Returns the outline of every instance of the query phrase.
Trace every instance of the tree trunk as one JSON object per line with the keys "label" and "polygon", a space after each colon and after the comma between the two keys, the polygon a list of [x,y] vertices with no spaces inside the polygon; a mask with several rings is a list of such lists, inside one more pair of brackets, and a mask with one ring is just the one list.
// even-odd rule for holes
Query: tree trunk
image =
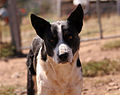
{"label": "tree trunk", "polygon": [[20,22],[19,24],[20,20],[19,22],[20,19],[19,18],[17,9],[16,4],[16,0],[8,0],[8,9],[9,17],[10,29],[11,33],[12,43],[16,48],[17,53],[18,52],[21,52],[21,44],[20,31]]}

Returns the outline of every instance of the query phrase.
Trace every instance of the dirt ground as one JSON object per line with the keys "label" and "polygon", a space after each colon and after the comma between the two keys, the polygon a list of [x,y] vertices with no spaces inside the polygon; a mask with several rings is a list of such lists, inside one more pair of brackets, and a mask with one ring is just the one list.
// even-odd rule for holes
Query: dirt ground
{"label": "dirt ground", "polygon": [[[26,84],[27,74],[26,72],[27,70],[25,62],[26,62],[26,58],[16,58],[12,59],[1,59],[0,62],[0,86],[6,86],[10,85],[18,87],[17,91],[20,93],[16,95],[26,95]],[[83,78],[84,82],[83,89],[83,94],[81,95],[120,95],[120,74],[116,74],[114,75],[110,75],[95,77],[85,77]],[[117,49],[106,51],[101,50],[101,46],[106,42],[111,40],[100,40],[98,41],[83,42],[81,43],[80,54],[80,58],[82,62],[88,62],[92,60],[100,60],[108,58],[112,60],[120,60],[120,49]],[[26,53],[29,51],[27,50],[23,51]],[[115,38],[114,40],[116,40]]]}

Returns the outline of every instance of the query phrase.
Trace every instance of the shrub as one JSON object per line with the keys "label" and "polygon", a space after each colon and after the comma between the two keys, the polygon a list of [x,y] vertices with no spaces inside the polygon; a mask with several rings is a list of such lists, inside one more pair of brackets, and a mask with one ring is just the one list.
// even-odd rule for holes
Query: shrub
{"label": "shrub", "polygon": [[10,86],[1,86],[0,89],[0,95],[16,95],[14,94],[15,88],[16,87]]}
{"label": "shrub", "polygon": [[10,43],[1,43],[0,46],[0,57],[7,57],[14,56],[16,51],[15,47]]}
{"label": "shrub", "polygon": [[119,66],[120,68],[120,63],[119,63],[115,61],[111,61],[107,59],[100,61],[91,61],[87,63],[83,63],[83,76],[88,77],[92,77],[97,76],[106,75],[117,72],[118,71],[120,71]]}
{"label": "shrub", "polygon": [[103,45],[101,49],[103,50],[107,50],[116,49],[120,48],[120,40],[118,40],[114,41],[108,42]]}

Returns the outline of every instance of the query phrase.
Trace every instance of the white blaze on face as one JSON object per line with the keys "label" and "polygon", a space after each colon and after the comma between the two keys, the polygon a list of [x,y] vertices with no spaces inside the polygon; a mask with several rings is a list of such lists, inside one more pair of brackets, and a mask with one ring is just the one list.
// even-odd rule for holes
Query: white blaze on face
{"label": "white blaze on face", "polygon": [[58,37],[58,42],[54,50],[54,54],[53,59],[57,64],[60,60],[58,56],[58,53],[60,55],[61,54],[68,53],[68,61],[71,62],[72,62],[73,55],[72,50],[65,42],[64,44],[62,31],[62,27],[63,23],[62,25],[63,22],[61,21],[57,21],[59,22],[55,23],[57,27]]}
{"label": "white blaze on face", "polygon": [[60,44],[59,47],[59,52],[58,50],[59,54],[60,55],[66,53],[68,53],[68,46],[65,44]]}

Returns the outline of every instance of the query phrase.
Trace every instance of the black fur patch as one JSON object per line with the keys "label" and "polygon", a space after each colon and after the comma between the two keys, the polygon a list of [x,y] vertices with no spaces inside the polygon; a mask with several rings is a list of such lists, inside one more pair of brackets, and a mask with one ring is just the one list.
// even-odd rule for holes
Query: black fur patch
{"label": "black fur patch", "polygon": [[58,28],[54,26],[54,25],[51,25],[51,31],[47,31],[45,34],[45,38],[44,39],[46,47],[47,54],[52,57],[54,55],[53,50],[56,46],[58,42],[59,38],[58,40],[57,29]]}
{"label": "black fur patch", "polygon": [[81,67],[81,63],[78,57],[77,61],[77,65],[76,63],[77,67]]}
{"label": "black fur patch", "polygon": [[47,60],[47,55],[45,45],[43,43],[41,51],[41,59],[45,61]]}
{"label": "black fur patch", "polygon": [[71,14],[68,18],[69,19],[67,19],[70,25],[75,27],[76,28],[78,33],[80,33],[83,25],[83,19],[84,15],[83,10],[81,5],[79,4],[77,7]]}
{"label": "black fur patch", "polygon": [[36,31],[37,35],[38,35],[43,39],[44,39],[45,33],[45,32],[50,31],[50,27],[51,27],[50,23],[45,20],[44,19],[37,16],[33,14],[31,14],[31,21],[32,25]]}
{"label": "black fur patch", "polygon": [[26,62],[28,69],[29,71],[30,69],[31,74],[36,75],[36,73],[34,69],[33,64],[34,55],[32,50],[30,50],[28,55],[27,58],[27,64]]}
{"label": "black fur patch", "polygon": [[28,70],[27,75],[27,95],[35,95],[34,84],[35,86],[35,84],[32,78],[33,74],[29,71],[31,70]]}

